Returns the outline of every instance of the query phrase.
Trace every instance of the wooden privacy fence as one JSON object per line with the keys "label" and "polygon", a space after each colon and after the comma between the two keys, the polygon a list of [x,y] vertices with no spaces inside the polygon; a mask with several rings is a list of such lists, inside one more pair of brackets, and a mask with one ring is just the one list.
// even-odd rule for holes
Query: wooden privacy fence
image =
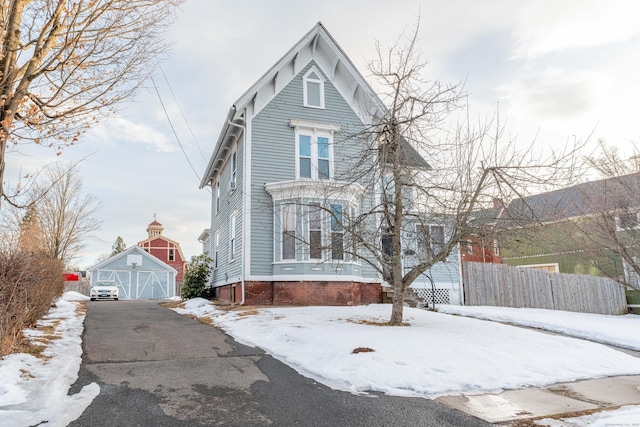
{"label": "wooden privacy fence", "polygon": [[612,279],[587,275],[552,273],[544,269],[513,267],[502,264],[491,264],[471,262],[464,262],[463,273],[465,300],[465,305],[481,305],[511,307],[539,308],[599,314],[622,314],[627,313],[626,297],[624,287]]}

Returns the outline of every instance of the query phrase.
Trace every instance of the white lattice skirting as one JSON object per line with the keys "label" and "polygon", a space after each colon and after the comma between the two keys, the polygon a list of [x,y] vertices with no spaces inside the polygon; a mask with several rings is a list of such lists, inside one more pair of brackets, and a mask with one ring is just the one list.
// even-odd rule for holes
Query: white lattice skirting
{"label": "white lattice skirting", "polygon": [[450,289],[440,289],[436,288],[435,290],[424,288],[420,288],[418,289],[413,289],[413,293],[423,300],[427,304],[431,304],[433,300],[433,296],[435,292],[435,304],[451,304]]}

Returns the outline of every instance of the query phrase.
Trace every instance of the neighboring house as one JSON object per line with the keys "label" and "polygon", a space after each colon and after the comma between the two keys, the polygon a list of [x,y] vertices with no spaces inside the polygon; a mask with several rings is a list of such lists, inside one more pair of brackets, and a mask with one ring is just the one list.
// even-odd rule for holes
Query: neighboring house
{"label": "neighboring house", "polygon": [[496,224],[504,209],[502,200],[495,199],[493,203],[493,207],[480,210],[474,213],[471,223],[477,231],[464,237],[461,241],[460,250],[461,262],[502,263],[502,258],[498,234],[496,230]]}
{"label": "neighboring house", "polygon": [[137,243],[138,246],[168,265],[172,267],[177,271],[176,280],[177,283],[182,283],[187,262],[183,254],[179,243],[162,235],[164,228],[156,219],[147,226],[148,238]]}
{"label": "neighboring house", "polygon": [[623,176],[587,182],[562,189],[514,200],[505,210],[500,221],[502,250],[503,260],[508,265],[542,268],[556,272],[605,276],[620,280],[624,278],[631,283],[638,283],[638,275],[632,272],[628,264],[620,257],[620,250],[635,251],[638,243],[637,230],[640,226],[638,215],[640,208],[640,172]]}
{"label": "neighboring house", "polygon": [[[374,122],[374,115],[382,110],[382,104],[362,76],[322,24],[318,23],[233,104],[226,118],[201,184],[212,188],[211,226],[198,238],[213,260],[211,283],[220,299],[249,304],[362,304],[382,302],[381,279],[375,269],[344,251],[349,241],[339,223],[345,217],[352,217],[372,201],[363,186],[355,182],[343,182],[338,179],[349,171],[350,161],[360,158],[363,148],[357,139],[349,138]],[[461,302],[459,260],[457,250],[447,268],[435,267],[415,282],[414,287],[432,290],[431,279],[435,281],[443,302]],[[426,234],[433,240],[444,233],[444,227],[434,224],[433,230],[418,230],[406,238],[415,239]],[[406,255],[405,267],[411,264],[415,251]],[[416,163],[423,166],[427,163],[421,157]]]}
{"label": "neighboring house", "polygon": [[90,276],[92,285],[99,281],[115,281],[118,287],[120,299],[164,299],[174,297],[176,293],[176,270],[141,248],[137,246],[133,246],[89,268]]}

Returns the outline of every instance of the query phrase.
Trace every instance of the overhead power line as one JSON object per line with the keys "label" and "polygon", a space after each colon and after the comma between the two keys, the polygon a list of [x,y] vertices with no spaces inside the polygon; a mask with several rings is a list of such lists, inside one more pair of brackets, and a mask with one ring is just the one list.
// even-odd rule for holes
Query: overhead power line
{"label": "overhead power line", "polygon": [[181,107],[179,102],[173,91],[171,86],[165,74],[161,65],[159,65],[160,70],[167,86],[175,102],[189,131],[196,146],[202,157],[205,161],[207,160],[205,155],[201,149],[197,140]]}
{"label": "overhead power line", "polygon": [[201,180],[200,176],[195,169],[188,156],[173,125],[167,110],[160,94],[157,86],[152,75],[151,80],[155,90],[168,122],[186,160],[194,173],[198,179],[199,183]]}

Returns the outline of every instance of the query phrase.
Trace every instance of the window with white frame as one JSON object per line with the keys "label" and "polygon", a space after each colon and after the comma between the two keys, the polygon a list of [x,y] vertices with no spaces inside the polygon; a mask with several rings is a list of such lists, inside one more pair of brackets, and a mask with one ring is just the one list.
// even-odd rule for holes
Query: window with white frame
{"label": "window with white frame", "polygon": [[214,269],[217,269],[219,264],[218,265],[219,243],[219,239],[220,235],[219,234],[219,230],[217,230],[214,235],[214,246],[213,257]]}
{"label": "window with white frame", "polygon": [[330,209],[331,216],[330,220],[331,246],[331,259],[336,260],[344,260],[344,238],[343,215],[343,208],[341,204],[331,204]]}
{"label": "window with white frame", "polygon": [[281,218],[282,240],[282,259],[284,260],[296,258],[295,248],[296,244],[296,205],[291,203],[284,203],[282,210]]}
{"label": "window with white frame", "polygon": [[323,180],[327,180],[331,178],[331,153],[330,136],[320,134],[316,132],[313,134],[297,134],[298,147],[298,177]]}
{"label": "window with white frame", "polygon": [[444,245],[444,227],[439,225],[417,225],[416,227],[418,256],[423,259],[429,259],[442,252]]}
{"label": "window with white frame", "polygon": [[322,259],[322,210],[320,204],[314,203],[309,205],[308,212],[309,243],[309,259]]}
{"label": "window with white frame", "polygon": [[466,250],[467,254],[473,254],[473,242],[471,240],[467,240],[466,243]]}
{"label": "window with white frame", "polygon": [[175,253],[174,249],[168,249],[168,260],[170,261],[174,261],[175,259]]}
{"label": "window with white frame", "polygon": [[499,256],[500,252],[499,251],[499,244],[497,239],[493,241],[493,248],[494,256]]}
{"label": "window with white frame", "polygon": [[306,107],[318,108],[325,109],[324,84],[324,79],[316,67],[311,67],[303,77],[303,105]]}
{"label": "window with white frame", "polygon": [[334,132],[339,131],[340,126],[329,123],[322,123],[296,119],[290,119],[290,126],[295,129],[296,178],[323,180],[328,180],[332,178],[334,173],[333,168],[333,154]]}
{"label": "window with white frame", "polygon": [[[234,152],[231,158],[231,177],[230,181],[235,184],[236,183],[237,173],[237,152]],[[234,188],[232,187],[230,186],[230,188]]]}
{"label": "window with white frame", "polygon": [[235,258],[236,242],[236,217],[235,213],[230,216],[229,239],[229,258],[232,262]]}
{"label": "window with white frame", "polygon": [[220,181],[218,180],[216,184],[215,195],[215,212],[217,215],[220,211],[220,199],[221,195],[220,188]]}

